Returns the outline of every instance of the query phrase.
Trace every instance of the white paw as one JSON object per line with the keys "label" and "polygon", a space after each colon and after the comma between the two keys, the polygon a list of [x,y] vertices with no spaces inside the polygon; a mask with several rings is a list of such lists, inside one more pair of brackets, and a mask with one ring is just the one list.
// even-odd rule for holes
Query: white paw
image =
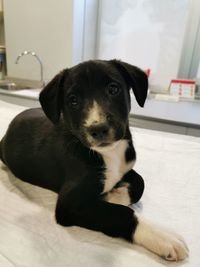
{"label": "white paw", "polygon": [[130,205],[130,199],[127,186],[122,186],[124,187],[115,188],[111,191],[109,192],[105,198],[106,201],[112,203],[116,204],[120,204],[126,206]]}
{"label": "white paw", "polygon": [[155,241],[154,241],[156,244],[158,249],[158,253],[156,253],[165,259],[171,261],[176,261],[183,260],[188,257],[189,253],[188,249],[183,239],[180,239],[174,232],[173,234],[168,232],[157,232],[156,235]]}
{"label": "white paw", "polygon": [[174,233],[170,232],[165,229],[162,229],[159,227],[144,221],[144,220],[139,219],[139,223],[137,227],[134,235],[134,239],[136,243],[141,245],[148,249],[149,250],[157,254],[167,260],[171,261],[175,261],[184,260],[187,256],[188,258],[189,251],[183,239],[178,235]]}

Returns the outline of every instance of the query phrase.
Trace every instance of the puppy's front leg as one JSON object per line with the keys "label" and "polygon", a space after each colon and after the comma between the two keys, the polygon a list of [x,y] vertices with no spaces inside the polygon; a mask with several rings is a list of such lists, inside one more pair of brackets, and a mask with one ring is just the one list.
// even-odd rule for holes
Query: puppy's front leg
{"label": "puppy's front leg", "polygon": [[182,237],[176,234],[158,226],[148,221],[141,217],[142,216],[137,215],[138,224],[134,233],[134,242],[144,247],[167,260],[172,261],[176,261],[185,259],[188,255],[189,252],[187,247]]}
{"label": "puppy's front leg", "polygon": [[119,187],[115,187],[109,192],[103,195],[103,199],[108,202],[111,203],[118,204],[122,205],[127,206],[131,205],[131,200],[129,192],[129,184],[127,183],[121,183]]}
{"label": "puppy's front leg", "polygon": [[58,223],[64,226],[70,226],[75,225],[97,231],[100,231],[110,236],[115,237],[120,237],[124,238],[129,241],[132,241],[132,235],[137,225],[137,219],[135,215],[133,210],[128,207],[111,203],[106,202],[101,199],[99,191],[95,189],[96,187],[84,181],[83,183],[69,189],[68,185],[63,187],[59,195],[56,208],[56,219]]}
{"label": "puppy's front leg", "polygon": [[128,189],[129,195],[131,202],[131,204],[133,204],[139,201],[143,194],[145,185],[142,176],[138,174],[135,170],[131,169],[133,170],[128,171],[124,176],[121,181],[121,183],[125,183],[128,184]]}
{"label": "puppy's front leg", "polygon": [[125,174],[120,182],[116,184],[116,185],[111,191],[104,195],[104,200],[108,202],[128,206],[135,203],[139,201],[144,191],[144,181],[142,177],[135,171],[131,170]]}
{"label": "puppy's front leg", "polygon": [[141,218],[139,215],[135,215],[134,211],[130,208],[125,206],[106,202],[97,197],[97,192],[87,189],[91,186],[84,183],[83,184],[70,189],[63,188],[60,193],[59,196],[56,209],[56,216],[57,222],[64,226],[70,226],[75,225],[97,231],[100,231],[112,237],[122,237],[129,241],[134,242],[163,257],[167,260],[175,261],[185,259],[188,255],[188,251],[186,246],[182,239],[177,236],[159,228]]}

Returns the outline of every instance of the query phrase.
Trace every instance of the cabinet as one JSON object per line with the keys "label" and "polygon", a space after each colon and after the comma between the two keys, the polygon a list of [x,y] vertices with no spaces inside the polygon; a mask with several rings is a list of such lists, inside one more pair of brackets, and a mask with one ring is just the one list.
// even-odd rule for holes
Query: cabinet
{"label": "cabinet", "polygon": [[152,97],[149,97],[146,102],[144,108],[140,108],[132,95],[132,101],[130,121],[130,125],[136,127],[156,130],[189,135],[196,136],[200,137],[200,101],[194,101],[188,102],[184,101],[176,102],[171,102],[161,101],[157,100]]}

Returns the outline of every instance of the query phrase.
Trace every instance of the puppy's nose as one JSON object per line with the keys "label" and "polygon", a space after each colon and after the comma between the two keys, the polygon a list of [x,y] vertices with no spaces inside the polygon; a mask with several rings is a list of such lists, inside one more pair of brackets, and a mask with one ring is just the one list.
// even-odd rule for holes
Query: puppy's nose
{"label": "puppy's nose", "polygon": [[109,128],[108,125],[104,124],[100,124],[102,125],[97,125],[89,127],[88,131],[91,136],[95,139],[99,140],[103,140],[108,137],[109,132]]}

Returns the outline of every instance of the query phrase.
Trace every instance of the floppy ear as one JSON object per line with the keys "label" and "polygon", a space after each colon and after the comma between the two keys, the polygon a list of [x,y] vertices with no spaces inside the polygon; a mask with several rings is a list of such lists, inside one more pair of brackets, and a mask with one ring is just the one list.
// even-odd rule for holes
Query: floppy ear
{"label": "floppy ear", "polygon": [[140,69],[135,66],[129,64],[121,61],[119,60],[111,60],[111,63],[115,65],[115,66],[121,74],[125,80],[129,88],[132,88],[134,94],[138,104],[142,107],[143,107],[147,96],[148,86],[148,79],[146,74]]}
{"label": "floppy ear", "polygon": [[68,72],[67,68],[55,76],[44,88],[41,92],[39,98],[40,103],[44,112],[49,119],[55,124],[59,121],[62,106],[63,88],[65,79]]}

